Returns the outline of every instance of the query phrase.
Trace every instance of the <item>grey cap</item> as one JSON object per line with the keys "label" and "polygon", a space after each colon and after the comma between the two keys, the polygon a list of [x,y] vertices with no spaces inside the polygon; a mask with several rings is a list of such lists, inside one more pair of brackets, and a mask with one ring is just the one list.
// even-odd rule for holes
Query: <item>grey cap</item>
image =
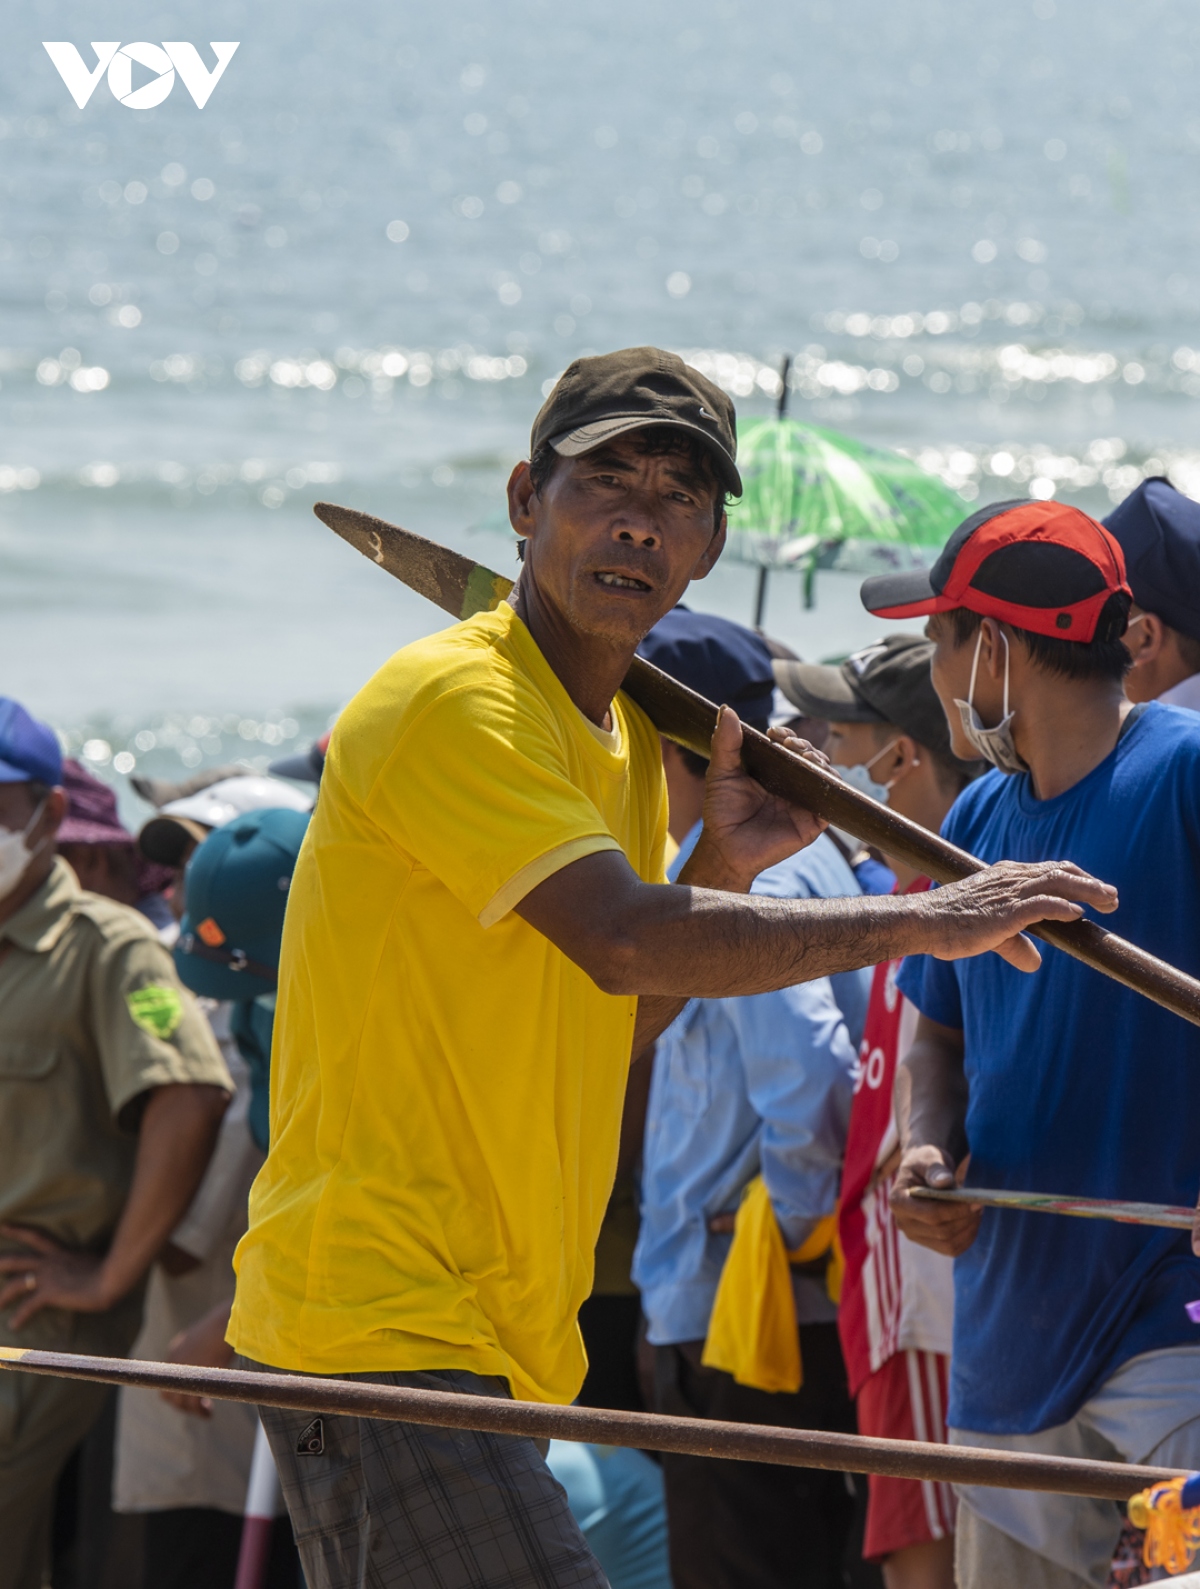
{"label": "grey cap", "polygon": [[932,751],[954,760],[946,718],[931,680],[930,665],[934,643],[914,634],[891,635],[834,665],[784,661],[774,662],[775,679],[783,693],[806,716],[833,722],[890,723]]}

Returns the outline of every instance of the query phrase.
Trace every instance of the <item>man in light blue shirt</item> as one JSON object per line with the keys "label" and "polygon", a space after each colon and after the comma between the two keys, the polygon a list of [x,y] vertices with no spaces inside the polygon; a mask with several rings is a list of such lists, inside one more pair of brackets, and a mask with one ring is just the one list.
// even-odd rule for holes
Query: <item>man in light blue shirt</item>
{"label": "man in light blue shirt", "polygon": [[[799,1249],[819,1219],[835,1211],[852,1094],[854,1064],[869,992],[870,972],[856,971],[767,994],[690,1002],[658,1041],[647,1116],[642,1177],[642,1220],[634,1268],[652,1345],[704,1340],[729,1245],[732,1220],[745,1187],[758,1173],[764,1177],[788,1249]],[[780,898],[857,896],[862,889],[828,835],[758,877],[753,892]],[[833,1322],[837,1317],[822,1278],[796,1273],[794,1283],[799,1324]],[[669,874],[674,881],[699,837],[700,823],[686,836]]]}
{"label": "man in light blue shirt", "polygon": [[[756,996],[691,1001],[657,1042],[644,1145],[641,1226],[634,1267],[655,1359],[655,1406],[660,1412],[798,1427],[854,1430],[854,1417],[836,1334],[836,1309],[825,1290],[825,1259],[792,1271],[805,1380],[798,1393],[769,1393],[738,1385],[731,1376],[700,1361],[738,1204],[749,1181],[762,1174],[789,1251],[800,1247],[819,1220],[835,1211],[856,1060],[872,975],[867,969]],[[664,1463],[674,1589],[782,1589],[803,1579],[813,1589],[842,1589],[842,1564],[855,1507],[842,1475],[667,1454]],[[746,722],[766,727],[774,684],[770,654],[759,636],[725,620],[676,608],[646,637],[640,652],[665,671],[712,699],[733,705]],[[863,888],[829,834],[758,877],[753,892],[783,898],[857,896]],[[681,869],[700,835],[704,762],[664,742],[672,834],[682,842],[670,876]]]}

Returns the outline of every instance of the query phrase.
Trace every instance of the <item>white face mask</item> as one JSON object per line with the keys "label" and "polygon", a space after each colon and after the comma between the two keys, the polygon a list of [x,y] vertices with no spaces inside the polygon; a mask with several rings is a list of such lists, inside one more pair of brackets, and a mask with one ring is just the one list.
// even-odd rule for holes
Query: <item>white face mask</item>
{"label": "white face mask", "polygon": [[38,806],[24,829],[18,832],[0,828],[0,900],[14,890],[34,856],[44,845],[44,841],[31,850],[27,843],[27,836],[37,824],[45,804],[44,799]]}
{"label": "white face mask", "polygon": [[1009,709],[1009,644],[1006,635],[1000,630],[1005,646],[1005,669],[1002,718],[998,724],[990,728],[984,726],[973,704],[973,695],[983,633],[981,628],[977,641],[971,673],[968,700],[955,699],[954,704],[958,707],[964,735],[982,757],[1006,774],[1016,774],[1028,769],[1017,752],[1011,727],[1015,713]]}
{"label": "white face mask", "polygon": [[891,784],[882,783],[872,778],[870,770],[876,762],[898,743],[898,736],[866,762],[845,766],[837,766],[836,770],[847,785],[883,805],[888,803]]}

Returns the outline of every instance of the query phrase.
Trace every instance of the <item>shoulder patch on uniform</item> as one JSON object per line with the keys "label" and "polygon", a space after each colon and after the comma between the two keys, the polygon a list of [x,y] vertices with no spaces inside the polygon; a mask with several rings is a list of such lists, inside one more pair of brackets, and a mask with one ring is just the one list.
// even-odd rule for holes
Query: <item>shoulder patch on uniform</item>
{"label": "shoulder patch on uniform", "polygon": [[132,1019],[139,1028],[157,1038],[168,1039],[174,1034],[183,1019],[184,1009],[182,996],[179,990],[170,986],[150,984],[130,991],[124,997]]}
{"label": "shoulder patch on uniform", "polygon": [[324,1453],[323,1419],[317,1416],[302,1429],[296,1445],[296,1455],[319,1455]]}

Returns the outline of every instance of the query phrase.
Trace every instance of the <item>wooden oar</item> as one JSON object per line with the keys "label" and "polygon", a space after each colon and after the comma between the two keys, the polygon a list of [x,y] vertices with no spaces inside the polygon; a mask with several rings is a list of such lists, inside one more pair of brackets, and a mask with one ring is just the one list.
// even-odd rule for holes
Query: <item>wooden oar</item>
{"label": "wooden oar", "polygon": [[317,1377],[197,1367],[0,1346],[0,1368],[107,1383],[139,1386],[328,1415],[350,1415],[540,1439],[557,1439],[812,1468],[1098,1497],[1121,1501],[1147,1487],[1180,1476],[1178,1470],[831,1433],[537,1403]]}
{"label": "wooden oar", "polygon": [[[765,789],[805,808],[942,883],[955,882],[985,868],[985,863],[850,787],[836,775],[783,748],[748,726],[743,727],[742,761],[746,768]],[[361,511],[319,502],[313,511],[332,530],[385,570],[459,620],[497,607],[512,590],[514,582],[444,547]],[[1070,923],[1041,923],[1029,932],[1195,1024],[1200,1025],[1200,982],[1086,918]],[[622,688],[644,710],[662,735],[707,758],[718,708],[643,659],[635,657]]]}
{"label": "wooden oar", "polygon": [[979,1205],[986,1207],[1045,1212],[1089,1219],[1110,1220],[1118,1222],[1190,1231],[1196,1214],[1193,1208],[1153,1204],[968,1187],[949,1189],[914,1187],[909,1190],[916,1199]]}

